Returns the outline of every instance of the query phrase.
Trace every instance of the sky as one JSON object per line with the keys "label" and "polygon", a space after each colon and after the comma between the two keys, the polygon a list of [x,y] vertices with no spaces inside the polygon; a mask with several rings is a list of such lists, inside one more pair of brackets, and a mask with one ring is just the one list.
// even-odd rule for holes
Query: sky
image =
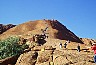
{"label": "sky", "polygon": [[51,19],[55,19],[62,23],[65,26],[75,34],[79,37],[82,38],[89,38],[96,39],[96,28],[95,30],[96,22],[96,0],[0,0],[0,24],[17,24],[15,25],[21,24],[28,21],[33,20]]}

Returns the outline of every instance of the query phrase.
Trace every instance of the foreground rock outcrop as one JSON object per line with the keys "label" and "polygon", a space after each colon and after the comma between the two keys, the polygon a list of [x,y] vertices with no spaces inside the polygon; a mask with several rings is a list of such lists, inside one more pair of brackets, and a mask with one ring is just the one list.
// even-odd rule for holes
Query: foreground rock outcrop
{"label": "foreground rock outcrop", "polygon": [[20,55],[20,56],[17,61],[15,65],[35,65],[38,54],[38,53],[34,51],[30,51],[28,52]]}
{"label": "foreground rock outcrop", "polygon": [[53,55],[54,59],[55,60],[53,60],[55,65],[95,65],[95,63],[94,63],[92,58],[94,58],[91,56],[94,56],[90,54],[92,53],[85,54],[87,53],[81,52],[80,53],[75,50],[64,50],[58,51],[60,50],[55,50]]}
{"label": "foreground rock outcrop", "polygon": [[[52,40],[47,41],[47,43],[43,44],[45,45],[39,46],[37,45],[33,47],[29,46],[31,47],[26,50],[28,51],[26,51],[19,56],[19,59],[17,56],[16,59],[14,57],[12,61],[12,58],[11,61],[4,59],[2,62],[0,61],[1,64],[0,65],[9,65],[7,64],[14,65],[51,65],[49,64],[53,65],[51,64],[58,65],[95,65],[94,61],[93,60],[93,55],[94,55],[92,51],[88,50],[86,50],[87,48],[86,49],[85,44],[80,44],[81,48],[81,51],[79,52],[77,51],[77,47],[78,43],[76,42],[70,42],[67,47],[67,49],[63,48],[65,47],[60,48],[58,43],[61,42],[62,42],[62,45],[65,41],[66,40],[52,39],[54,40],[50,39]],[[49,44],[50,43],[52,44]]]}

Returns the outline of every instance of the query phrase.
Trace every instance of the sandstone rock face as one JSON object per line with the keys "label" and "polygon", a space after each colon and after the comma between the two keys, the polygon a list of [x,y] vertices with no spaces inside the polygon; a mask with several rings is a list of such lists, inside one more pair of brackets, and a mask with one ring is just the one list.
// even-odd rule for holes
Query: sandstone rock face
{"label": "sandstone rock face", "polygon": [[44,50],[46,51],[41,52],[43,51],[39,51],[38,54],[37,62],[36,63],[38,64],[46,62],[48,63],[52,61],[52,52],[54,51],[50,50]]}
{"label": "sandstone rock face", "polygon": [[72,32],[68,29],[67,30],[66,26],[62,25],[59,21],[55,20],[48,20],[47,22],[50,24],[53,30],[51,31],[55,30],[57,30],[52,33],[54,33],[54,37],[56,37],[58,39],[64,40],[68,40],[81,43],[83,42]]}
{"label": "sandstone rock face", "polygon": [[81,38],[81,39],[83,42],[85,44],[89,46],[92,46],[92,43],[96,43],[96,40],[92,39],[85,38]]}
{"label": "sandstone rock face", "polygon": [[31,50],[37,51],[41,51],[41,49],[48,50],[53,50],[55,49],[51,46],[46,46],[48,45],[44,46],[45,45],[41,46],[36,46]]}
{"label": "sandstone rock face", "polygon": [[83,55],[81,51],[81,53],[79,53],[73,50],[73,52],[76,52],[74,53],[73,53],[67,50],[62,50],[64,51],[54,51],[53,58],[54,65],[95,65],[95,63],[94,63],[92,55],[91,55],[87,53],[88,54],[83,53]]}
{"label": "sandstone rock face", "polygon": [[17,25],[10,24],[6,25],[0,24],[0,34],[1,34],[11,28],[16,26]]}
{"label": "sandstone rock face", "polygon": [[[60,49],[62,48],[58,49],[53,49],[53,47],[52,46],[48,46],[46,42],[46,45],[38,46],[37,46],[33,48],[31,48],[31,50],[23,54],[21,54],[17,61],[15,65],[50,65],[50,63],[52,62],[53,64],[51,64],[52,65],[54,64],[54,65],[95,65],[94,61],[93,60],[93,56],[94,54],[90,52],[86,52],[82,51],[78,52],[77,50],[67,49],[62,49],[64,48]],[[12,65],[13,60],[8,64]],[[73,46],[72,48],[74,49]]]}
{"label": "sandstone rock face", "polygon": [[15,65],[35,65],[38,54],[38,53],[34,51],[30,51],[28,52],[20,55],[20,56],[17,61]]}
{"label": "sandstone rock face", "polygon": [[41,32],[42,28],[43,30],[47,28],[45,27],[48,27],[47,31],[45,32],[49,34],[47,35],[51,38],[54,38],[64,40],[68,40],[76,42],[82,43],[82,42],[74,33],[69,30],[63,25],[58,21],[56,20],[37,20],[35,21],[31,21],[18,25],[15,27],[7,31],[0,36],[2,39],[2,36],[5,37],[12,35],[23,35],[27,36],[27,34],[30,35],[28,34],[33,34],[31,36],[35,34],[42,34],[42,30]]}
{"label": "sandstone rock face", "polygon": [[[51,65],[55,64],[53,65],[96,65],[93,60],[93,54],[94,56],[93,52],[89,51],[84,51],[82,50],[87,49],[86,44],[87,46],[91,46],[90,44],[94,42],[96,42],[95,40],[85,39],[79,39],[74,33],[69,30],[63,25],[58,21],[56,20],[38,20],[36,21],[31,21],[15,26],[15,27],[8,30],[0,35],[0,38],[6,38],[8,36],[14,35],[21,36],[21,42],[18,43],[22,44],[24,42],[29,45],[29,48],[25,50],[23,54],[21,54],[19,58],[17,57],[18,58],[17,62],[16,61],[13,63],[13,60],[12,60],[9,62],[8,60],[3,62],[0,61],[0,63],[5,63],[4,64],[0,64],[1,65],[6,65],[11,64],[9,65],[14,65],[14,64],[16,65],[49,65],[51,64],[49,63],[54,63],[52,64]],[[49,37],[46,39],[46,43],[40,46],[38,46],[35,42],[34,44],[32,40],[32,42],[24,41],[24,39],[33,38],[31,37],[35,34],[42,34],[41,29],[45,29],[47,26],[48,28],[47,32]],[[82,40],[84,44],[80,44],[81,51],[79,53],[77,50],[78,41],[80,43],[82,43]],[[67,41],[65,40],[70,40],[70,43],[68,43],[67,48],[66,50],[64,47],[64,43]],[[61,49],[59,45],[60,41],[63,45]],[[5,64],[7,62],[9,63]],[[15,62],[17,63],[15,64],[15,63]]]}

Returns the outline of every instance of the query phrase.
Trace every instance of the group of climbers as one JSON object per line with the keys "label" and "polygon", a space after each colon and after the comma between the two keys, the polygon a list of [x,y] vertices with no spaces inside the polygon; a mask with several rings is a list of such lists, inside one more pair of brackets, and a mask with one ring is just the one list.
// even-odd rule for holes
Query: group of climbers
{"label": "group of climbers", "polygon": [[[63,46],[66,50],[68,43],[70,43],[69,39],[68,42],[67,40],[64,44],[64,47],[60,41],[59,45],[61,49]],[[77,47],[77,51],[80,52],[80,44],[78,43]]]}
{"label": "group of climbers", "polygon": [[66,49],[67,44],[71,42],[69,40],[65,42],[64,45],[64,47],[60,41],[59,45],[61,49],[63,47]]}

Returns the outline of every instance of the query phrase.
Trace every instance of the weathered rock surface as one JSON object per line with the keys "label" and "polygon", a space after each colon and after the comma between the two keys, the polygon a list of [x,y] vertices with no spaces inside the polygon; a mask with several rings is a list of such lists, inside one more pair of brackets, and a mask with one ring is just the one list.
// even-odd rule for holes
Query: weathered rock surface
{"label": "weathered rock surface", "polygon": [[[27,53],[25,53],[20,55],[20,56],[17,61],[17,62],[15,61],[14,63],[13,60],[9,62],[8,60],[3,62],[0,61],[1,64],[0,65],[6,65],[10,64],[11,65],[13,64],[18,65],[50,65],[51,61],[54,65],[95,65],[93,59],[93,54],[94,56],[93,52],[88,51],[84,51],[82,50],[87,49],[86,45],[89,46],[91,46],[91,43],[96,42],[96,41],[88,39],[79,39],[74,33],[69,30],[63,25],[58,21],[56,20],[39,20],[35,21],[31,21],[15,26],[15,27],[8,30],[0,35],[0,39],[3,38],[5,38],[12,35],[16,35],[21,37],[22,38],[20,43],[21,44],[23,44],[23,42],[26,42],[27,45],[28,44],[30,48],[24,51]],[[42,34],[41,29],[45,29],[48,25],[48,29],[47,32],[49,37],[46,39],[46,43],[41,46],[39,46],[35,43],[31,42],[27,42],[24,39],[33,38],[31,37],[35,34]],[[70,43],[68,43],[67,48],[66,50],[64,47],[64,43],[67,41],[65,40],[70,40]],[[78,41],[80,45],[81,51],[79,52],[78,53],[77,49]],[[63,45],[61,49],[59,45],[60,41]],[[80,43],[82,43],[82,40],[84,44],[81,44]],[[7,64],[3,64],[4,63],[5,63],[8,62]],[[3,28],[0,29],[1,31]],[[17,63],[15,64],[15,63],[16,62]]]}
{"label": "weathered rock surface", "polygon": [[82,42],[87,45],[90,46],[92,46],[92,43],[96,43],[96,40],[94,39],[82,38],[81,37]]}
{"label": "weathered rock surface", "polygon": [[39,51],[38,53],[37,62],[36,63],[38,64],[46,62],[48,63],[52,61],[53,59],[52,55],[53,51],[54,50],[46,50],[44,51]]}
{"label": "weathered rock surface", "polygon": [[53,50],[55,49],[51,46],[46,46],[42,45],[44,46],[36,46],[31,50],[37,51],[41,51],[41,49],[48,50]]}
{"label": "weathered rock surface", "polygon": [[20,55],[20,56],[17,61],[15,65],[35,65],[38,54],[38,53],[34,51],[30,51],[28,52]]}
{"label": "weathered rock surface", "polygon": [[31,21],[18,25],[11,29],[3,33],[0,37],[1,39],[2,37],[2,36],[6,38],[7,37],[11,35],[25,35],[26,36],[30,34],[34,35],[35,34],[41,34],[42,33],[41,30],[42,28],[44,30],[47,26],[48,28],[47,33],[50,33],[48,35],[49,37],[63,40],[68,40],[82,43],[82,41],[72,32],[65,27],[67,26],[62,25],[59,21],[55,20],[37,20],[35,21]]}
{"label": "weathered rock surface", "polygon": [[[54,64],[57,65],[85,65],[83,64],[88,65],[94,65],[95,64],[93,60],[93,55],[89,53],[80,52],[80,53],[74,50],[71,52],[68,50],[61,50],[63,51],[57,50],[59,51],[54,51],[53,58]],[[72,53],[73,52],[75,53]]]}

